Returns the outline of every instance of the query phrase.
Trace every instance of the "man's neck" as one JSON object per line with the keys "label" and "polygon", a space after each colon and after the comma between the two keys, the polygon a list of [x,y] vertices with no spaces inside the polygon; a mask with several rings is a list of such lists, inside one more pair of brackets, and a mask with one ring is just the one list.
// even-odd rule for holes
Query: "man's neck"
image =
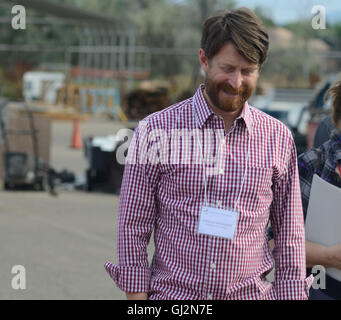
{"label": "man's neck", "polygon": [[223,119],[225,127],[225,130],[228,132],[232,126],[235,120],[239,117],[242,112],[243,108],[241,108],[235,111],[229,112],[222,110],[216,107],[211,101],[205,91],[204,92],[204,96],[206,100],[212,109],[214,113],[215,113],[221,117]]}

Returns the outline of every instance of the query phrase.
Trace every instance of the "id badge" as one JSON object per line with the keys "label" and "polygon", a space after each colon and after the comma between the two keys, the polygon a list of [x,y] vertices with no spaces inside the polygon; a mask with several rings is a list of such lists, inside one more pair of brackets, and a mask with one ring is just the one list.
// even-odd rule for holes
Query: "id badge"
{"label": "id badge", "polygon": [[233,239],[234,237],[239,215],[238,212],[226,209],[217,208],[210,206],[202,206],[199,221],[198,233],[214,236],[221,237],[228,239]]}

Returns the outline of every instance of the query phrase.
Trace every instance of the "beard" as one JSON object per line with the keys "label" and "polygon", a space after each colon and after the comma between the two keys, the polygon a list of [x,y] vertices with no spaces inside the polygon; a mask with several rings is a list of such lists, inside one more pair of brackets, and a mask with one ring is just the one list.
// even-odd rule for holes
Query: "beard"
{"label": "beard", "polygon": [[[243,109],[245,103],[251,96],[255,88],[250,86],[242,86],[238,89],[235,89],[226,82],[222,83],[217,83],[212,80],[206,75],[205,84],[205,91],[207,95],[215,107],[225,112],[234,112]],[[230,95],[229,97],[226,93]]]}

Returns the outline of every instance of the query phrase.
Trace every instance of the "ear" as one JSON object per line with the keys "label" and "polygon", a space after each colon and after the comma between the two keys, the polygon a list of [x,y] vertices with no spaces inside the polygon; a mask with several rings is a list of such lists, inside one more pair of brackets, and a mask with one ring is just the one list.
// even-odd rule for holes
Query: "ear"
{"label": "ear", "polygon": [[205,52],[201,47],[199,50],[198,57],[199,55],[199,61],[202,69],[206,74],[206,71],[208,67],[208,60],[206,56]]}

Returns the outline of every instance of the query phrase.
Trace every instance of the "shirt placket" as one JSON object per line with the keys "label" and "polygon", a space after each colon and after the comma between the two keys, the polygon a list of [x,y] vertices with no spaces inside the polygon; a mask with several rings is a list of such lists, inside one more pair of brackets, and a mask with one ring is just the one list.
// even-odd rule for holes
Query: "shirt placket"
{"label": "shirt placket", "polygon": [[[207,300],[219,299],[217,287],[217,274],[220,264],[218,255],[216,250],[219,239],[212,236],[208,236],[207,245],[207,250],[208,254],[205,263],[205,278],[204,299]],[[215,163],[214,174],[207,180],[209,184],[208,186],[209,200],[210,204],[221,208],[223,205],[223,199],[220,198],[218,190],[219,190],[221,175],[225,174],[224,166],[222,161],[225,157],[218,157]],[[223,127],[219,119],[214,119],[213,126],[215,128],[221,128]],[[216,152],[219,152],[219,144],[223,141],[217,141],[216,139],[217,146],[213,146],[216,148]],[[226,133],[224,129],[224,136],[220,138],[226,142]]]}
{"label": "shirt placket", "polygon": [[208,249],[209,255],[207,255],[206,264],[206,287],[204,299],[209,300],[217,299],[217,292],[216,288],[217,282],[217,278],[216,280],[217,275],[218,259],[216,251],[217,243],[218,239],[210,236],[208,240]]}

